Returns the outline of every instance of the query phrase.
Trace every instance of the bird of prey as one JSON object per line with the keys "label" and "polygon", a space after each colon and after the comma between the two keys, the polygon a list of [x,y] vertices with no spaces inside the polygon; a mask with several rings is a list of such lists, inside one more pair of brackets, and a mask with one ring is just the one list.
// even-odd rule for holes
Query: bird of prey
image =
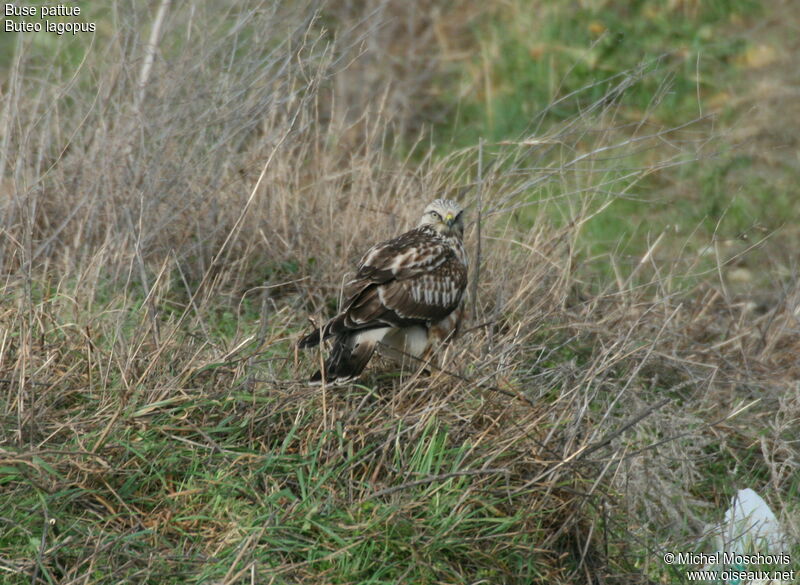
{"label": "bird of prey", "polygon": [[344,384],[361,374],[376,349],[383,355],[401,361],[409,356],[418,358],[426,352],[436,337],[440,342],[456,334],[463,312],[462,301],[467,282],[467,258],[462,241],[464,229],[463,210],[455,201],[437,198],[426,207],[418,226],[397,237],[378,243],[368,250],[359,263],[354,279],[346,284],[345,301],[340,312],[321,327],[303,337],[297,345],[301,348],[315,347],[322,340],[333,338],[332,348],[323,368],[311,377],[310,383]]}

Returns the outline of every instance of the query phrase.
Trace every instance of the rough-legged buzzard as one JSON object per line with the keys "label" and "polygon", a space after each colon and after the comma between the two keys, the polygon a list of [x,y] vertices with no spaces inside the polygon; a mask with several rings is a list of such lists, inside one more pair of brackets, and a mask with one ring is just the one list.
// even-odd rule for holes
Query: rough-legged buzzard
{"label": "rough-legged buzzard", "polygon": [[463,312],[462,301],[467,282],[467,258],[463,245],[463,209],[452,200],[438,199],[427,206],[417,227],[395,238],[377,244],[368,250],[360,262],[355,278],[346,284],[344,304],[341,312],[318,329],[303,337],[298,345],[301,349],[318,345],[321,339],[334,338],[331,351],[324,364],[324,372],[317,371],[311,378],[312,383],[339,384],[348,382],[359,376],[377,348],[380,353],[401,361],[407,356],[421,357],[430,346],[434,338],[444,339],[456,333]]}

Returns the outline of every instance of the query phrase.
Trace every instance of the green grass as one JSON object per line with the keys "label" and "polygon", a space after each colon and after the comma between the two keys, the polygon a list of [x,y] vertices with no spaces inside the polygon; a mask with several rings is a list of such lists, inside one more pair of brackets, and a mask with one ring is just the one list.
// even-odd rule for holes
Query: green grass
{"label": "green grass", "polygon": [[455,105],[455,117],[443,124],[444,146],[448,137],[457,145],[474,144],[480,135],[491,142],[518,138],[540,127],[542,114],[549,123],[569,119],[601,98],[623,78],[643,66],[645,71],[658,71],[618,96],[622,121],[636,120],[652,107],[656,95],[655,120],[666,125],[680,124],[708,109],[707,100],[727,88],[737,75],[736,59],[747,48],[744,39],[728,33],[734,23],[760,16],[761,4],[747,0],[724,0],[698,3],[690,7],[654,1],[632,3],[609,1],[582,6],[571,3],[513,2],[474,26],[474,34],[481,51],[463,65],[462,98],[456,93],[445,96]]}
{"label": "green grass", "polygon": [[[638,132],[678,126],[705,115],[714,115],[714,128],[726,130],[742,124],[747,112],[738,112],[724,96],[742,91],[743,62],[752,44],[737,32],[764,15],[762,5],[748,0],[730,0],[690,3],[639,2],[633,3],[610,1],[590,3],[513,2],[473,22],[471,32],[476,51],[449,70],[456,81],[439,88],[441,103],[451,114],[436,127],[437,147],[442,154],[486,139],[488,153],[497,142],[546,137],[556,128],[584,113],[605,96],[615,96],[604,108],[606,114],[593,117],[594,129],[618,127],[617,140],[627,135],[645,119],[647,124]],[[598,207],[611,200],[609,207],[583,227],[581,242],[585,257],[595,263],[604,256],[629,256],[635,262],[659,234],[666,234],[666,251],[682,247],[693,255],[715,240],[732,240],[744,234],[753,239],[779,230],[791,242],[795,231],[782,229],[800,219],[787,190],[768,180],[746,174],[753,162],[722,138],[709,144],[702,153],[691,154],[688,147],[683,165],[638,178],[613,182],[609,195],[596,197]],[[667,154],[662,145],[602,163],[619,176],[633,168],[644,168]],[[558,219],[572,198],[564,198],[554,205],[529,207],[528,214],[546,212]],[[713,132],[707,120],[695,124],[683,139],[694,140]],[[537,187],[526,195],[532,201],[545,200],[559,193]],[[594,141],[589,137],[568,143],[582,153],[591,150]],[[747,266],[763,266],[764,256],[752,254]],[[618,94],[612,90],[625,80],[626,89]],[[603,271],[605,279],[613,274],[608,266]],[[701,272],[712,266],[701,260]],[[540,168],[549,160],[536,159]]]}
{"label": "green grass", "polygon": [[[207,582],[248,566],[236,560],[244,545],[252,558],[259,558],[258,576],[291,582],[293,573],[328,575],[331,583],[391,583],[403,578],[419,582],[485,578],[517,582],[516,574],[535,575],[538,534],[522,511],[511,508],[506,494],[493,494],[474,489],[478,478],[460,476],[427,482],[372,500],[362,498],[376,488],[366,478],[379,469],[369,460],[381,442],[354,449],[352,439],[345,439],[341,424],[308,443],[308,428],[320,415],[312,409],[272,411],[280,400],[266,387],[252,395],[240,396],[188,390],[170,400],[127,408],[104,442],[103,455],[92,455],[89,447],[101,437],[100,427],[60,442],[59,451],[2,468],[0,506],[16,518],[0,543],[4,558],[34,559],[44,537],[47,553],[42,569],[45,580],[54,582],[73,576],[68,569],[75,569],[95,580],[108,578],[158,583]],[[394,450],[389,475],[398,474],[397,482],[456,473],[464,466],[477,466],[481,460],[465,460],[473,444],[455,441],[434,417],[415,441]],[[103,566],[91,571],[87,566],[86,545],[100,552]],[[473,548],[476,540],[486,541],[485,553],[476,556]],[[385,432],[402,436],[402,424]]]}

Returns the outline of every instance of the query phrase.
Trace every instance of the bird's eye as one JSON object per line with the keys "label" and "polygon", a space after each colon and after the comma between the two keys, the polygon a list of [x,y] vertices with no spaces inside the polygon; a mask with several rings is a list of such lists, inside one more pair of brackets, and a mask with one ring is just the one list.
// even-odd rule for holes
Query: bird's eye
{"label": "bird's eye", "polygon": [[431,210],[430,212],[433,217],[438,220],[441,221],[442,217],[441,216],[438,212]]}

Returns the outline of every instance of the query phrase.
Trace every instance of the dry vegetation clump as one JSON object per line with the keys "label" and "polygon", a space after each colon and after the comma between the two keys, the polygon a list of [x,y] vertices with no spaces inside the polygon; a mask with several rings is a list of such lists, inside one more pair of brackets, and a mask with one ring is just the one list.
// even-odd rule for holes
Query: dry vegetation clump
{"label": "dry vegetation clump", "polygon": [[[190,582],[339,583],[393,582],[618,583],[677,577],[658,561],[659,551],[694,547],[706,521],[717,519],[735,489],[749,485],[762,491],[794,535],[798,483],[797,284],[761,309],[739,302],[712,273],[660,261],[659,239],[632,269],[619,268],[615,258],[590,257],[580,243],[583,228],[616,198],[630,193],[642,177],[704,156],[707,141],[684,129],[616,125],[615,97],[644,72],[610,81],[608,94],[577,118],[511,144],[482,144],[437,160],[407,138],[417,126],[412,97],[430,77],[439,45],[427,3],[354,3],[320,11],[255,2],[233,8],[198,2],[191,11],[172,9],[154,18],[159,51],[148,71],[148,37],[139,28],[152,17],[136,5],[116,4],[116,28],[71,69],[42,61],[29,41],[22,38],[3,95],[3,167],[0,323],[0,566],[10,583]],[[304,383],[317,355],[296,356],[293,347],[310,314],[330,313],[352,265],[367,245],[407,228],[430,199],[444,194],[471,205],[469,245],[479,280],[463,338],[442,351],[429,376],[374,366],[361,383],[345,388],[311,388]],[[382,10],[403,13],[397,37],[387,46]],[[658,146],[660,155],[646,166],[631,166],[631,153]]]}

